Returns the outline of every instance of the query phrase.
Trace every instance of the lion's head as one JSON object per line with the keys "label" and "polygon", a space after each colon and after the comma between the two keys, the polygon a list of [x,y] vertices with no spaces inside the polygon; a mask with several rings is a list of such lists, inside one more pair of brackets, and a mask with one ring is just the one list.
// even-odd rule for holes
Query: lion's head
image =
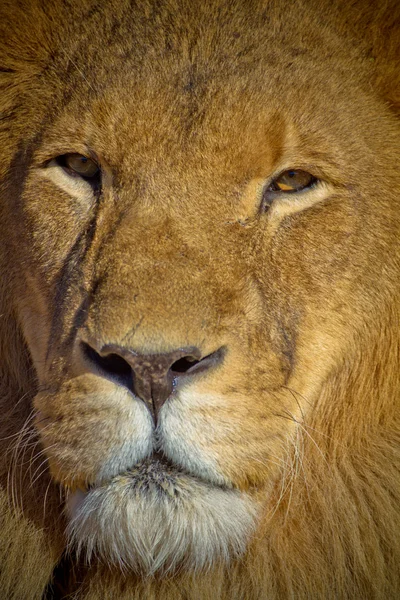
{"label": "lion's head", "polygon": [[[365,556],[383,556],[384,550],[370,541],[382,528],[372,496],[381,494],[388,520],[384,537],[393,557],[396,493],[385,491],[381,478],[393,479],[399,376],[399,126],[384,84],[384,69],[355,22],[354,30],[338,16],[343,7],[296,6],[296,10],[265,2],[171,2],[49,3],[46,8],[27,0],[23,12],[7,9],[6,46],[0,63],[4,120],[1,131],[0,269],[2,274],[0,342],[11,435],[22,430],[40,438],[34,454],[46,458],[51,476],[49,496],[62,492],[61,512],[66,513],[66,545],[90,560],[143,576],[202,572],[229,564],[267,564],[264,555],[286,557],[294,570],[308,544],[328,569],[332,547],[344,552],[340,594]],[[368,521],[371,531],[358,551],[352,533]],[[306,513],[313,524],[308,538],[301,522]],[[294,551],[286,551],[292,534]]]}

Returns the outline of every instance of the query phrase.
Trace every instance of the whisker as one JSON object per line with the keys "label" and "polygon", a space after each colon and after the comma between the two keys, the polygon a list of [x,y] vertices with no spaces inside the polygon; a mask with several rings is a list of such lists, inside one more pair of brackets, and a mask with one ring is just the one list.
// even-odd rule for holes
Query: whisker
{"label": "whisker", "polygon": [[68,59],[74,66],[79,73],[87,84],[88,84],[89,88],[95,93],[96,93],[96,91],[92,84],[89,81],[85,75],[76,63],[68,53],[64,51],[64,53]]}
{"label": "whisker", "polygon": [[296,419],[294,415],[290,413],[287,409],[283,409],[288,413],[289,417],[288,416],[289,420],[293,420],[302,430],[308,437],[315,446],[318,451],[326,464],[329,468],[330,470],[330,465],[325,456],[323,452],[317,442],[312,435],[308,432],[306,427],[300,422]]}

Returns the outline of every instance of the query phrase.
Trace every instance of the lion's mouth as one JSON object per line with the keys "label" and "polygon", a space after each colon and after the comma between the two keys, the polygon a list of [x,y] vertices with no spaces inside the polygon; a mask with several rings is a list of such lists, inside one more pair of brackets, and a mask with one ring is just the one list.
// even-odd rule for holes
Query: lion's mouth
{"label": "lion's mouth", "polygon": [[151,492],[172,497],[177,495],[177,490],[181,488],[185,480],[189,477],[195,479],[192,475],[186,473],[168,461],[164,456],[154,455],[149,458],[132,467],[123,474],[112,480],[116,483],[122,483],[122,478],[127,484],[129,481],[129,486],[132,491],[141,494]]}
{"label": "lion's mouth", "polygon": [[156,494],[161,497],[164,496],[174,497],[178,496],[187,489],[190,485],[197,484],[209,486],[210,488],[229,489],[227,485],[217,484],[189,471],[174,463],[166,456],[163,453],[155,452],[152,455],[143,460],[121,473],[115,476],[110,480],[99,483],[89,484],[82,492],[89,492],[100,487],[117,486],[128,487],[131,493],[143,495],[149,493]]}

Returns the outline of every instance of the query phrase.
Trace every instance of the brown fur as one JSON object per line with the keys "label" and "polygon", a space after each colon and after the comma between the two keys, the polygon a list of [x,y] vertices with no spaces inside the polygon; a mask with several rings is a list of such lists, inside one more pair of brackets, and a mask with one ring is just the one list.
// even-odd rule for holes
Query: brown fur
{"label": "brown fur", "polygon": [[[202,493],[225,490],[251,503],[258,515],[244,554],[213,558],[209,569],[192,570],[185,556],[166,576],[162,569],[151,575],[113,562],[106,550],[86,565],[72,551],[64,564],[64,588],[77,599],[168,600],[396,599],[400,597],[400,476],[399,379],[400,153],[399,11],[397,2],[225,0],[114,0],[109,3],[3,1],[0,11],[0,231],[0,398],[2,417],[0,456],[0,594],[9,600],[40,599],[66,549],[64,499],[89,483],[120,494],[122,475],[145,456],[150,421],[143,404],[84,364],[77,341],[82,338],[94,344],[116,343],[147,355],[189,346],[199,347],[203,356],[225,347],[223,364],[189,383],[161,409],[159,441],[165,454],[186,473],[183,488],[189,499],[176,514],[176,521],[189,527]],[[260,211],[262,184],[289,167],[309,171],[327,183],[287,202],[277,199],[269,211]],[[87,184],[72,181],[51,159],[69,152],[93,155],[103,168],[103,193],[96,198]],[[106,494],[105,507],[120,520],[117,507]]]}

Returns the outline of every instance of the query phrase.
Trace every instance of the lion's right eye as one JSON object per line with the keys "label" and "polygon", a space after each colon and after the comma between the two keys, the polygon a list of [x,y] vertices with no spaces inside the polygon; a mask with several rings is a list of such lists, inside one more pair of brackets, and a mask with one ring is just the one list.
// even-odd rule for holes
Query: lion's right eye
{"label": "lion's right eye", "polygon": [[100,185],[101,172],[97,163],[92,159],[77,153],[68,153],[57,157],[56,160],[57,164],[63,168],[70,176],[78,176],[89,182],[93,187],[98,188]]}

